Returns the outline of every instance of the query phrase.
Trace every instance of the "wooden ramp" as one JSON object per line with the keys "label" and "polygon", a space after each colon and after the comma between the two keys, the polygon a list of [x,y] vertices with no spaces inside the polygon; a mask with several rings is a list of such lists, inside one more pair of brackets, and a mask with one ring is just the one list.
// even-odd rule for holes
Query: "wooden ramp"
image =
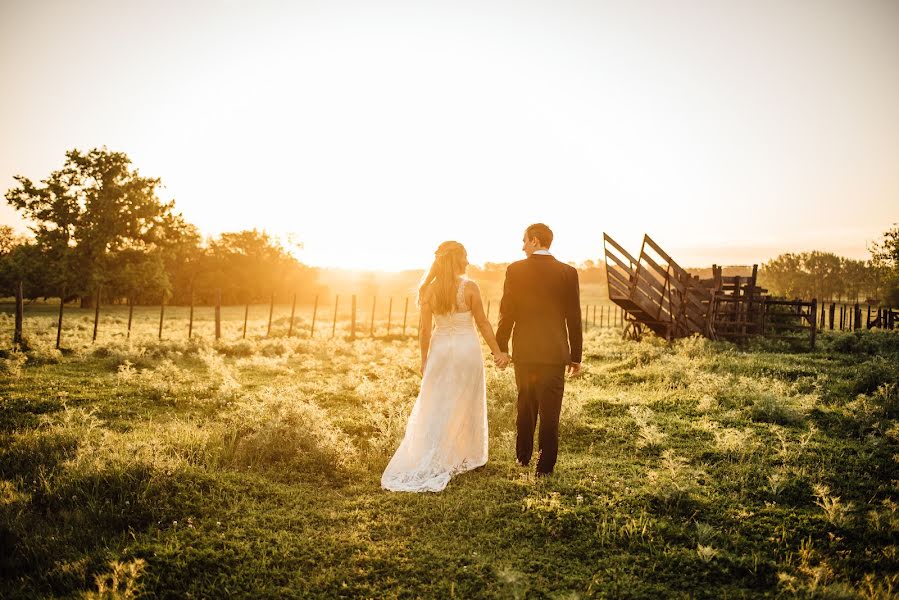
{"label": "wooden ramp", "polygon": [[649,236],[645,235],[638,260],[633,257],[608,235],[604,233],[604,240],[608,287],[610,299],[624,310],[633,319],[660,336],[669,339],[688,336],[696,333],[708,335],[709,313],[713,293],[702,286],[697,278],[690,275],[682,268]]}
{"label": "wooden ramp", "polygon": [[772,299],[766,296],[767,290],[756,286],[757,264],[753,269],[751,277],[723,277],[721,267],[713,266],[713,278],[704,280],[691,275],[681,267],[649,236],[645,234],[638,259],[634,257],[606,233],[603,233],[604,249],[609,296],[611,301],[623,309],[629,324],[625,331],[626,335],[637,338],[644,327],[667,340],[698,334],[714,339],[727,339],[741,343],[753,335],[795,338],[795,331],[809,330],[812,348],[815,342],[815,301],[808,302]]}

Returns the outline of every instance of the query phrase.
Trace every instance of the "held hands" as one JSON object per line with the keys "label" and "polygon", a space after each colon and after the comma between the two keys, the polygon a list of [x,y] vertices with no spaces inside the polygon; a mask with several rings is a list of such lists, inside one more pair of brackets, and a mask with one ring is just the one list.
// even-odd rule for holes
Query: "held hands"
{"label": "held hands", "polygon": [[506,368],[512,361],[512,360],[509,354],[505,352],[493,353],[495,366],[502,370]]}

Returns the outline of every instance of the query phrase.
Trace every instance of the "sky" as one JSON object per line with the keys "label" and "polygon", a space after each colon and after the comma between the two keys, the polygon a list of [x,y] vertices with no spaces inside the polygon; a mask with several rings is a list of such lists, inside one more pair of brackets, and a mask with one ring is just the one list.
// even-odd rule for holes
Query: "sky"
{"label": "sky", "polygon": [[[103,147],[127,153],[142,174],[162,178],[161,200],[175,199],[177,208],[206,235],[255,227],[304,244],[296,255],[309,265],[396,270],[427,267],[439,242],[453,238],[467,246],[471,263],[504,262],[521,258],[521,234],[528,223],[545,222],[555,231],[554,253],[563,261],[601,260],[603,231],[636,253],[646,232],[684,266],[761,263],[785,251],[825,250],[856,258],[868,258],[867,247],[899,219],[899,7],[895,0],[628,1],[477,2],[165,0],[150,2],[0,0],[0,191],[13,187],[16,173],[39,181],[63,164],[65,150]],[[10,206],[0,201],[0,223],[27,228]]]}

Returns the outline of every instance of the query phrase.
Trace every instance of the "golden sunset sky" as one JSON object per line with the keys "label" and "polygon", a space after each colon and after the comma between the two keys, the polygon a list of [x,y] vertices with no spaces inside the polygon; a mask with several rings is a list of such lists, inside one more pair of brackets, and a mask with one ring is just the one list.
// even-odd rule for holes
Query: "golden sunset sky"
{"label": "golden sunset sky", "polygon": [[[783,251],[827,250],[858,258],[899,216],[899,3],[894,0],[491,2],[78,1],[0,0],[0,189],[10,188],[17,173],[39,180],[62,165],[66,149],[102,146],[127,153],[142,173],[163,178],[162,198],[175,198],[178,208],[206,234],[256,227],[305,243],[297,257],[313,265],[392,269],[425,267],[440,240],[456,239],[467,245],[472,263],[519,259],[521,231],[530,222],[544,221],[556,231],[555,254],[564,260],[600,259],[604,230],[636,252],[646,231],[685,266],[762,262]],[[0,223],[26,226],[4,201]]]}

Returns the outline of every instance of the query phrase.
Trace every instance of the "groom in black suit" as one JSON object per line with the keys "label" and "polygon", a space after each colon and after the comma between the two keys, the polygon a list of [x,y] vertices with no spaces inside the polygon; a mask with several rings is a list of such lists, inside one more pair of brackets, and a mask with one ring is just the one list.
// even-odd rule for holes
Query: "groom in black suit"
{"label": "groom in black suit", "polygon": [[[551,474],[557,458],[560,411],[564,388],[566,367],[570,376],[577,376],[581,370],[582,348],[582,325],[579,296],[579,281],[576,269],[555,259],[549,251],[553,238],[552,230],[543,223],[528,226],[523,237],[523,249],[528,258],[511,264],[507,269],[496,337],[500,350],[507,354],[510,336],[512,340],[512,354],[518,391],[516,453],[519,464],[527,467],[533,454],[534,431],[539,417],[537,476]],[[508,357],[499,356],[496,363],[503,367]]]}

